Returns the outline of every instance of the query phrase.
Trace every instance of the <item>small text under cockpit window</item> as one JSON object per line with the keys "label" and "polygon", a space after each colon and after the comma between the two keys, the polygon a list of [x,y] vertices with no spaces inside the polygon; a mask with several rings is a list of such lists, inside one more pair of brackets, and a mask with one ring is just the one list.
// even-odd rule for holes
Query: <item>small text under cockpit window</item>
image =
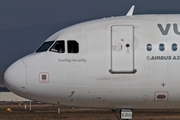
{"label": "small text under cockpit window", "polygon": [[36,52],[40,52],[47,51],[49,47],[53,44],[54,41],[48,41],[50,42],[45,42],[40,46]]}
{"label": "small text under cockpit window", "polygon": [[64,53],[65,51],[65,42],[63,41],[56,41],[55,43],[50,50],[50,51],[60,53]]}
{"label": "small text under cockpit window", "polygon": [[78,42],[77,42],[73,40],[69,40],[68,42],[67,40],[68,52],[69,53],[78,53],[79,51],[79,46]]}

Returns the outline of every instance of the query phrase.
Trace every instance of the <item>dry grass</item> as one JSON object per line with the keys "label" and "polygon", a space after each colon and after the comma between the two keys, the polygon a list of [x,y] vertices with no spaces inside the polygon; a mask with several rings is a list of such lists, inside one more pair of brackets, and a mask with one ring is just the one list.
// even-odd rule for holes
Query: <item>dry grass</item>
{"label": "dry grass", "polygon": [[[57,112],[58,106],[48,105],[50,104],[36,105],[32,105],[32,110],[30,113],[28,105],[26,110],[24,109],[24,105],[20,106],[16,105],[9,105],[5,104],[7,105],[1,105],[0,108],[0,120],[117,120],[111,111],[112,110],[105,110],[93,109],[77,108],[73,109],[69,107],[59,107],[61,108],[61,112],[59,115]],[[133,111],[133,120],[180,120],[180,113],[179,109],[178,111],[170,110],[172,111],[162,110],[155,111],[149,110],[137,110]],[[11,108],[13,112],[11,113],[7,113],[6,110],[7,106]]]}

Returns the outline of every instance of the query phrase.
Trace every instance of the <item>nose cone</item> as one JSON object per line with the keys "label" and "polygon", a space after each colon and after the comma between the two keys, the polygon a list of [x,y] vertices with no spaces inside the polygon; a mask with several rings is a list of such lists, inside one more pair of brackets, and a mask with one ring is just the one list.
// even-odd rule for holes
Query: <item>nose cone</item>
{"label": "nose cone", "polygon": [[4,76],[4,83],[7,88],[11,91],[21,96],[24,96],[24,94],[26,91],[26,67],[22,60],[21,59],[19,60],[14,63],[5,71]]}

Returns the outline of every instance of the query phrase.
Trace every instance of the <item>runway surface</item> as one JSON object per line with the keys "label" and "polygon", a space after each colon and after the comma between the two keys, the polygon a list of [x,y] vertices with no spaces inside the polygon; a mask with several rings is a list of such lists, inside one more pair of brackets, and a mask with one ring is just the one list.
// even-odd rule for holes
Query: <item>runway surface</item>
{"label": "runway surface", "polygon": [[[30,112],[29,107],[29,102],[25,110],[24,104],[20,105],[19,106],[17,102],[16,104],[0,104],[0,120],[117,120],[113,113],[112,114],[111,110],[92,109],[80,108],[62,107],[54,106],[50,104],[33,104]],[[133,110],[133,120],[180,120],[180,110]],[[7,107],[8,108],[11,108],[12,112],[6,112]],[[58,108],[60,108],[60,114],[58,114]],[[117,113],[119,116],[119,111]]]}

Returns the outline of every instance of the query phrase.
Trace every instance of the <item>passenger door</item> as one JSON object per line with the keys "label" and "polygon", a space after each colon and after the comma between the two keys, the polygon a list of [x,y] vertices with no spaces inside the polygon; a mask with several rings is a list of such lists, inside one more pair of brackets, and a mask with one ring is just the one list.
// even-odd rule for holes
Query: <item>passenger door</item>
{"label": "passenger door", "polygon": [[116,72],[121,73],[131,73],[135,71],[134,68],[134,38],[133,40],[134,33],[134,29],[132,25],[113,25],[115,26],[111,26],[111,72],[116,73]]}

